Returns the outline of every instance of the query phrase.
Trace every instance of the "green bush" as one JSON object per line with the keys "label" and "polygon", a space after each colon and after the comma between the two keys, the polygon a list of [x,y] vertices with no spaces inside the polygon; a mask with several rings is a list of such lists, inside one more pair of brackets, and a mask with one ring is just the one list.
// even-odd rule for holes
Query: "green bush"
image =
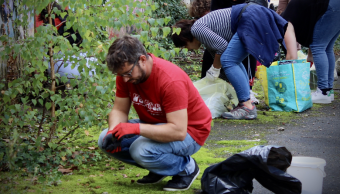
{"label": "green bush", "polygon": [[[48,182],[47,175],[51,177],[58,177],[60,173],[55,171],[58,165],[81,165],[88,160],[89,153],[82,153],[81,157],[72,158],[66,163],[62,160],[74,153],[75,146],[69,143],[70,138],[84,138],[79,134],[84,134],[88,128],[97,128],[98,134],[102,128],[108,127],[106,121],[115,99],[115,76],[109,72],[104,62],[107,50],[114,40],[109,40],[107,33],[104,29],[108,26],[118,30],[125,26],[134,26],[141,32],[134,35],[142,41],[148,52],[167,59],[174,57],[179,54],[179,49],[167,49],[155,40],[160,37],[168,37],[172,30],[168,25],[170,21],[174,20],[170,14],[161,18],[156,14],[157,19],[152,18],[153,14],[159,6],[150,0],[141,2],[132,0],[66,0],[59,1],[62,8],[69,6],[68,15],[66,26],[78,31],[83,38],[83,42],[78,46],[71,46],[66,38],[62,36],[55,36],[57,32],[55,27],[50,24],[38,27],[34,36],[21,40],[14,39],[6,35],[2,35],[0,39],[3,44],[0,56],[3,61],[7,61],[11,57],[20,56],[25,62],[22,71],[22,76],[12,81],[0,80],[0,138],[5,141],[0,141],[0,170],[12,170],[25,169],[25,173],[33,173],[44,178],[43,180]],[[39,13],[54,1],[50,0],[38,1],[22,0],[15,6],[19,7],[16,14],[25,16],[14,20],[14,28],[21,26],[28,27],[28,13]],[[53,71],[48,75],[47,70],[50,62],[63,61],[65,66],[67,58],[72,62],[72,66],[79,65],[81,77],[69,80],[66,76],[61,76]],[[55,18],[56,14],[65,15],[57,9],[51,9],[47,15],[48,18]],[[90,56],[97,60],[88,62],[89,68],[86,64]],[[64,90],[65,85],[72,86],[73,90]],[[96,72],[94,76],[89,76],[89,70]],[[136,116],[132,108],[131,118]],[[98,152],[96,157],[89,157],[99,159]]]}

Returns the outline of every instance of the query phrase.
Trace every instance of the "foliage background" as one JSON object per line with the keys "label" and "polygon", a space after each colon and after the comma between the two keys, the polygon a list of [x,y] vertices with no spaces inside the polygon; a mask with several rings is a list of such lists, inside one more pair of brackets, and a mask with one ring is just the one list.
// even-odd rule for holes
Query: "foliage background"
{"label": "foliage background", "polygon": [[[134,26],[140,32],[132,35],[141,40],[149,52],[168,60],[180,54],[180,50],[169,46],[169,35],[179,29],[172,29],[170,22],[174,22],[173,16],[180,17],[184,16],[184,5],[175,0],[166,5],[162,2],[163,15],[156,11],[161,8],[158,3],[147,0],[140,1],[128,0],[66,0],[58,2],[62,8],[69,7],[68,12],[62,12],[57,9],[51,9],[46,16],[51,19],[68,14],[66,25],[67,29],[72,28],[80,33],[83,39],[81,46],[71,45],[64,36],[56,36],[57,30],[51,23],[37,28],[34,37],[27,36],[23,39],[6,35],[0,36],[1,43],[2,43],[0,56],[3,61],[8,61],[12,58],[21,57],[24,62],[21,76],[11,81],[2,79],[0,83],[0,139],[0,171],[8,171],[13,172],[22,171],[26,175],[33,174],[40,183],[52,185],[57,183],[61,176],[60,169],[72,168],[87,164],[91,161],[102,160],[102,155],[94,149],[84,150],[81,140],[78,145],[73,143],[89,132],[90,128],[98,133],[107,126],[106,120],[114,102],[115,90],[115,76],[110,73],[106,67],[105,60],[106,53],[109,47],[116,38],[109,39],[106,30],[107,25],[117,30],[127,26]],[[26,28],[29,23],[28,13],[39,13],[46,7],[51,4],[54,0],[17,0],[15,4],[17,17],[8,16],[15,29]],[[74,80],[48,69],[56,62],[61,62],[65,66],[69,65],[78,69],[81,74]],[[130,117],[137,117],[132,109]],[[74,89],[65,91],[66,86]],[[94,72],[93,76],[88,75],[90,71]],[[63,34],[67,36],[75,36],[70,34]]]}

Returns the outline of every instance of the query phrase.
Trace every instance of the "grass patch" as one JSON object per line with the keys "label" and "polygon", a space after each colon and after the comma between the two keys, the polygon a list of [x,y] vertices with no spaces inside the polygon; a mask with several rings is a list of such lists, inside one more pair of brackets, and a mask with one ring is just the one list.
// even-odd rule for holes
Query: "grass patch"
{"label": "grass patch", "polygon": [[261,141],[257,140],[221,140],[223,141],[219,141],[216,143],[220,146],[218,147],[213,149],[212,151],[216,156],[217,157],[223,157],[230,156],[237,153],[244,151],[258,145],[264,145],[268,142],[264,140]]}

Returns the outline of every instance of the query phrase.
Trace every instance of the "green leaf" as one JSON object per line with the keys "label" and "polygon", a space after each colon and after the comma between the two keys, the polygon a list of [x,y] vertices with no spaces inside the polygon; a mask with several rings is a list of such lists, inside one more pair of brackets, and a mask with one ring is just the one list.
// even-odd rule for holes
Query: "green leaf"
{"label": "green leaf", "polygon": [[73,34],[71,35],[74,41],[76,41],[77,38],[75,34]]}
{"label": "green leaf", "polygon": [[163,34],[163,38],[166,38],[169,33],[170,33],[171,29],[170,27],[164,27],[163,29],[162,27]]}
{"label": "green leaf", "polygon": [[169,16],[165,18],[164,17],[164,22],[166,26],[169,22],[170,22],[172,18]]}
{"label": "green leaf", "polygon": [[51,107],[51,103],[49,102],[48,101],[45,105],[45,106],[48,111]]}
{"label": "green leaf", "polygon": [[20,104],[15,104],[16,111],[17,109],[19,111],[21,108]]}
{"label": "green leaf", "polygon": [[164,58],[164,59],[168,60],[170,57],[170,53],[168,52],[163,52],[164,56],[163,54]]}
{"label": "green leaf", "polygon": [[54,102],[56,97],[56,95],[55,97],[54,95],[49,98]]}
{"label": "green leaf", "polygon": [[177,53],[175,54],[179,54],[180,48],[174,48],[174,51]]}
{"label": "green leaf", "polygon": [[174,56],[175,58],[176,54],[174,50],[170,50],[170,54],[171,54],[173,58]]}
{"label": "green leaf", "polygon": [[175,33],[179,35],[181,31],[181,28],[173,28],[173,32],[172,35],[175,34]]}
{"label": "green leaf", "polygon": [[150,29],[152,33],[153,38],[154,37],[156,37],[158,33],[159,28],[155,27],[153,27]]}
{"label": "green leaf", "polygon": [[148,23],[152,26],[156,25],[155,24],[155,19],[151,18],[149,20],[148,18]]}
{"label": "green leaf", "polygon": [[35,106],[37,102],[36,99],[32,99],[32,102],[34,105]]}
{"label": "green leaf", "polygon": [[60,13],[60,16],[63,18],[66,16],[67,12],[64,12]]}
{"label": "green leaf", "polygon": [[156,9],[156,5],[152,4],[151,7],[151,8],[154,12]]}
{"label": "green leaf", "polygon": [[40,99],[38,100],[41,105],[43,106],[43,101],[44,100]]}
{"label": "green leaf", "polygon": [[22,88],[16,88],[21,95],[23,92]]}
{"label": "green leaf", "polygon": [[188,49],[187,48],[183,48],[182,51],[184,55],[187,55],[188,51]]}
{"label": "green leaf", "polygon": [[68,78],[66,76],[62,76],[61,78],[61,82],[65,83],[68,82]]}
{"label": "green leaf", "polygon": [[157,20],[158,25],[163,26],[164,24],[164,19],[162,18],[158,19]]}

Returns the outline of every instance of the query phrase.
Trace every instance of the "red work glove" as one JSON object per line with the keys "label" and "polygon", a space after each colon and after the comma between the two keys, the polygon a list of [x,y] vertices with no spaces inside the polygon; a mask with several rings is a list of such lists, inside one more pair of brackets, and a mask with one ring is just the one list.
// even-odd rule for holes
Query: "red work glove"
{"label": "red work glove", "polygon": [[108,133],[110,132],[119,140],[122,136],[126,135],[131,134],[139,135],[140,133],[140,124],[138,123],[119,123],[114,129],[108,132]]}

